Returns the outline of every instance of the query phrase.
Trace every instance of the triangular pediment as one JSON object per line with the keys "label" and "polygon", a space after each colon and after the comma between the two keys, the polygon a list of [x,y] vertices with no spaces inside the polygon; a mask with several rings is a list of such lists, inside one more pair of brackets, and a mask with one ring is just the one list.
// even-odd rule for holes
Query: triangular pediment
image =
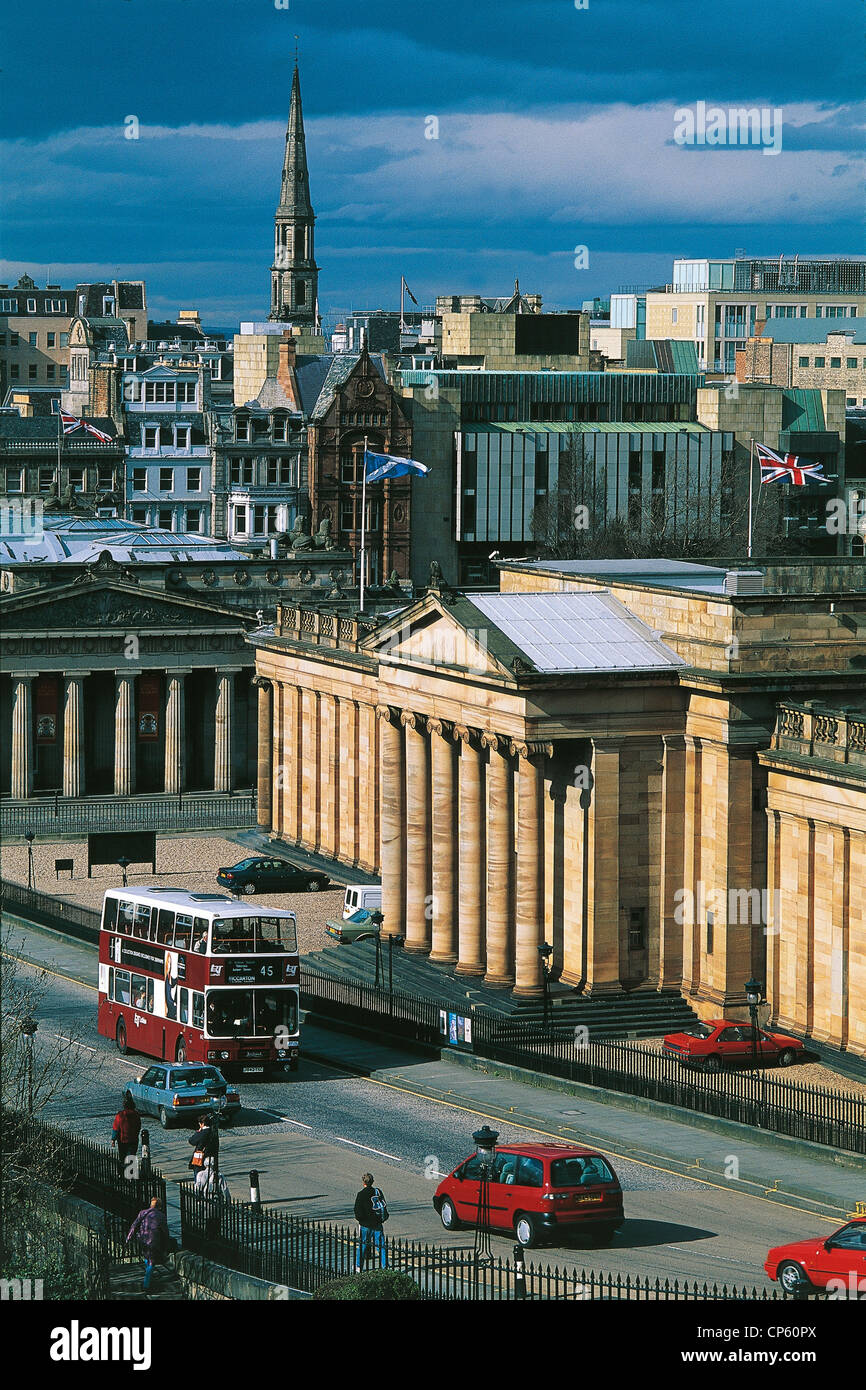
{"label": "triangular pediment", "polygon": [[507,663],[507,654],[497,650],[499,643],[481,614],[469,604],[461,603],[451,607],[437,597],[428,595],[379,628],[376,633],[364,642],[364,649],[377,657],[382,665],[405,665],[416,669],[439,670],[445,673],[514,680],[514,673]]}
{"label": "triangular pediment", "polygon": [[6,635],[45,631],[96,632],[108,630],[135,631],[146,629],[237,629],[244,626],[244,615],[213,607],[204,602],[166,595],[144,587],[115,581],[85,581],[42,590],[5,600],[0,608],[0,629]]}

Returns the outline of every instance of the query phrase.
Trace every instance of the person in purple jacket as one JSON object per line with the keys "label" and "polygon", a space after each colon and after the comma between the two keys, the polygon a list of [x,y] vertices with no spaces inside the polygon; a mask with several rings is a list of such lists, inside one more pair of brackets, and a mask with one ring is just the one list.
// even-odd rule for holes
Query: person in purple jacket
{"label": "person in purple jacket", "polygon": [[153,1197],[149,1206],[138,1213],[130,1229],[126,1241],[127,1245],[136,1237],[144,1255],[144,1272],[143,1289],[146,1293],[150,1287],[154,1263],[161,1262],[168,1250],[169,1242],[169,1235],[166,1217],[163,1210],[161,1200],[157,1197]]}

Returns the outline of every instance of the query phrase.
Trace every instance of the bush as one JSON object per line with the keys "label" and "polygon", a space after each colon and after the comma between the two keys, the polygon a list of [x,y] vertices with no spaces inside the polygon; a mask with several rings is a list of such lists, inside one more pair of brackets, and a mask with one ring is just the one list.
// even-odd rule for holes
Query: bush
{"label": "bush", "polygon": [[409,1275],[394,1270],[380,1270],[356,1274],[333,1280],[323,1285],[314,1293],[313,1298],[321,1300],[352,1300],[407,1301],[421,1300],[420,1288]]}

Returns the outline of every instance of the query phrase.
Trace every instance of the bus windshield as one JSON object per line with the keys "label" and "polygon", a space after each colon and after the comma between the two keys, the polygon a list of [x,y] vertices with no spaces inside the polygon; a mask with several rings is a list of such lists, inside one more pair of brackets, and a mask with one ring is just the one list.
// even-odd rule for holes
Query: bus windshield
{"label": "bus windshield", "polygon": [[229,989],[208,990],[206,1005],[208,1035],[214,1037],[273,1036],[279,1028],[291,1035],[297,1031],[297,994],[293,991],[274,993],[267,990]]}
{"label": "bus windshield", "polygon": [[275,952],[294,952],[298,949],[295,925],[292,919],[257,915],[224,918],[215,918],[212,927],[212,952],[216,954],[243,954]]}

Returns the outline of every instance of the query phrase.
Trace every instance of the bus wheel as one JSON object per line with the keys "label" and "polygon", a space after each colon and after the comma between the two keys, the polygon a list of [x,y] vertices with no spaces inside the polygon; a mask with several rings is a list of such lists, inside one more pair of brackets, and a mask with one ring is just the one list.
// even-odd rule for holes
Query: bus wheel
{"label": "bus wheel", "polygon": [[182,1065],[186,1063],[187,1057],[185,1042],[183,1038],[179,1038],[176,1048],[176,1063]]}
{"label": "bus wheel", "polygon": [[127,1035],[125,1024],[122,1020],[117,1024],[116,1037],[116,1044],[118,1051],[122,1054],[126,1054],[128,1050]]}

